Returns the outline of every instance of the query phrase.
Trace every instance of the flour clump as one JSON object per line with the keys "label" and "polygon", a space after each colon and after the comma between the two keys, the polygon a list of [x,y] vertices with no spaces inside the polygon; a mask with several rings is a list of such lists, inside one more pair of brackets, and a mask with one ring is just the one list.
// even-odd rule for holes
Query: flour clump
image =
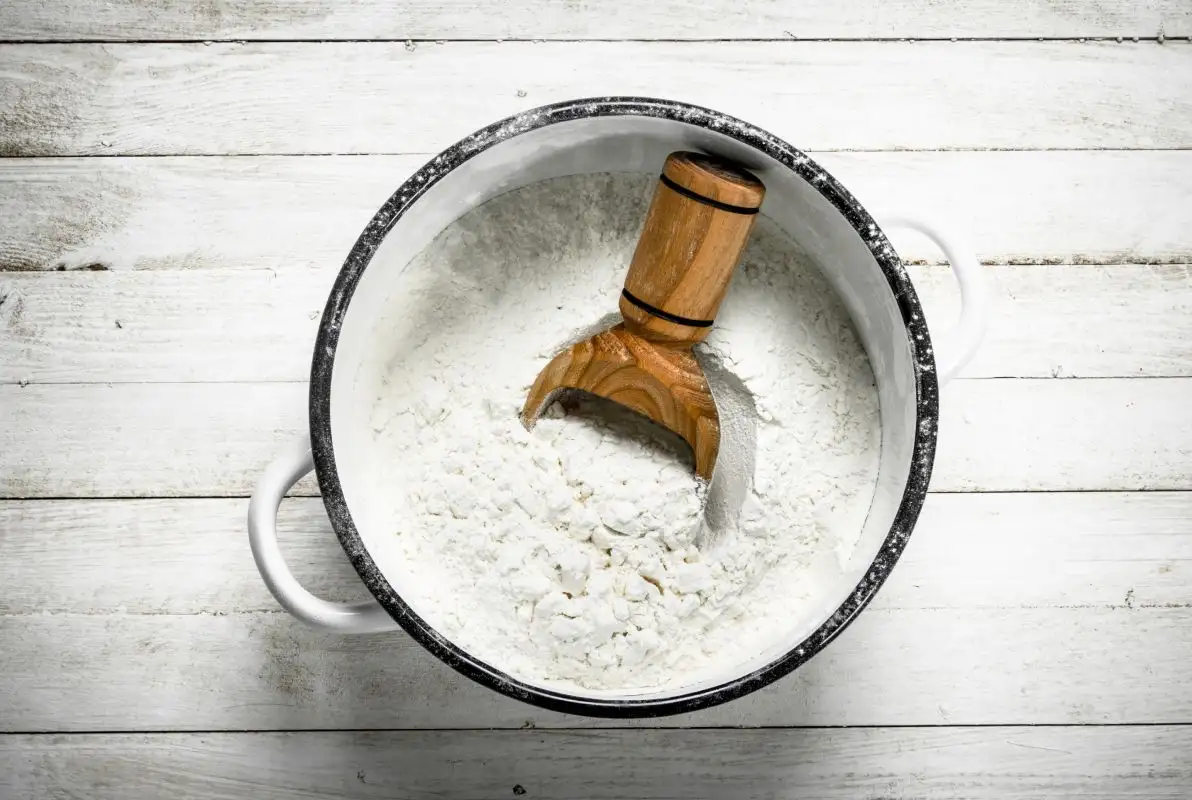
{"label": "flour clump", "polygon": [[789,635],[801,611],[831,589],[861,532],[876,478],[880,439],[876,389],[867,359],[843,307],[822,276],[774,224],[762,217],[709,337],[696,351],[709,376],[722,418],[722,450],[711,485],[696,479],[689,449],[679,438],[607,400],[565,395],[547,409],[531,432],[517,418],[530,383],[554,352],[609,322],[599,316],[614,308],[656,177],[645,175],[584,175],[538,183],[492,200],[451,224],[409,265],[374,332],[386,345],[357,378],[370,401],[367,436],[368,490],[357,521],[370,551],[394,586],[421,617],[463,649],[514,677],[563,689],[608,690],[656,689],[740,673],[734,669]]}

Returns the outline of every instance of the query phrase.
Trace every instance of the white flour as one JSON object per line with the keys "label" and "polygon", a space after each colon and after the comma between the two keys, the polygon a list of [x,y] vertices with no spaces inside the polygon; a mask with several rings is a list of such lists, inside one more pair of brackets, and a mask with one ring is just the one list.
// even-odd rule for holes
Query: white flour
{"label": "white flour", "polygon": [[517,415],[535,374],[560,347],[609,323],[599,317],[614,309],[656,176],[591,175],[549,181],[497,198],[448,227],[411,265],[377,332],[391,348],[377,372],[370,525],[389,532],[385,570],[416,611],[459,646],[515,677],[566,688],[629,690],[661,688],[724,675],[789,635],[833,582],[860,534],[876,480],[880,438],[877,398],[869,365],[844,310],[821,276],[768,219],[760,220],[701,356],[722,413],[722,449],[710,488],[695,479],[690,453],[679,439],[606,401],[583,400],[565,414],[557,403],[528,434]]}

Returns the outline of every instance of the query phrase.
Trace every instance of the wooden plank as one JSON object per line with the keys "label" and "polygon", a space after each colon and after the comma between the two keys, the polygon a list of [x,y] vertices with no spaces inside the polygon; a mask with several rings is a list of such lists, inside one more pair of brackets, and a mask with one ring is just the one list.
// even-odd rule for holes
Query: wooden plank
{"label": "wooden plank", "polygon": [[[887,609],[966,609],[1064,607],[1135,608],[1192,606],[1192,493],[1136,493],[930,494],[910,546],[873,607]],[[0,501],[0,614],[72,613],[83,614],[184,614],[270,611],[278,608],[246,554],[245,501],[241,499]],[[279,533],[286,559],[303,584],[321,596],[340,601],[367,600],[368,594],[345,558],[318,498],[293,498],[282,504]]]}
{"label": "wooden plank", "polygon": [[1182,726],[1062,727],[800,730],[508,731],[144,734],[77,736],[12,736],[0,738],[0,792],[13,797],[76,797],[144,800],[201,798],[205,800],[281,800],[303,795],[325,798],[407,798],[484,797],[665,799],[718,796],[730,785],[733,798],[854,800],[859,797],[996,800],[1075,796],[1105,800],[1183,798],[1192,776],[1187,754],[1192,747],[1192,729]]}
{"label": "wooden plank", "polygon": [[1071,42],[871,43],[861,42],[559,43],[466,42],[407,46],[400,43],[298,43],[5,45],[0,53],[7,85],[0,97],[0,155],[357,153],[434,152],[490,122],[548,102],[610,93],[681,98],[747,119],[807,149],[1178,148],[1192,147],[1192,114],[1185,100],[1192,94],[1192,46]]}
{"label": "wooden plank", "polygon": [[932,486],[936,491],[1097,490],[1152,490],[1192,488],[1192,418],[1186,411],[1192,406],[1192,379],[1104,380],[1061,380],[960,381],[946,389],[941,400],[940,440]]}
{"label": "wooden plank", "polygon": [[[374,212],[426,155],[344,157],[0,159],[0,270],[214,268],[337,269]],[[981,259],[987,262],[1056,263],[1192,262],[1192,151],[1101,151],[1033,152],[975,152],[816,153],[812,154],[870,209],[921,209],[965,231]],[[894,230],[890,234],[903,259],[939,262],[940,254],[917,236]]]}
{"label": "wooden plank", "polygon": [[[0,501],[0,583],[6,587],[0,602],[0,615],[46,613],[114,613],[195,614],[277,610],[278,606],[265,587],[247,550],[246,500],[241,499]],[[284,501],[279,518],[279,534],[288,564],[305,586],[321,596],[340,601],[363,600],[370,596],[344,555],[319,498],[295,498]],[[1184,569],[1177,559],[1172,573]],[[1163,589],[1152,596],[1168,596]]]}
{"label": "wooden plank", "polygon": [[232,40],[509,39],[672,39],[895,38],[1130,37],[1180,36],[1192,33],[1189,8],[1177,0],[1109,0],[1094,4],[1029,0],[1011,5],[995,0],[969,0],[940,4],[917,0],[856,0],[827,4],[804,4],[754,0],[726,4],[700,0],[668,0],[647,4],[618,0],[580,9],[540,0],[523,0],[503,4],[498,14],[475,0],[417,0],[403,3],[398,14],[384,0],[358,0],[352,3],[243,0],[234,4],[163,4],[142,0],[102,5],[90,0],[73,0],[51,4],[14,0],[0,7],[0,40]]}
{"label": "wooden plank", "polygon": [[[0,270],[174,268],[338,268],[370,218],[402,181],[428,159],[423,155],[307,158],[156,158],[0,159],[0,213],[7,221],[0,233]],[[1192,156],[1186,161],[1192,174]]]}
{"label": "wooden plank", "polygon": [[[307,386],[297,383],[230,384],[0,385],[0,406],[6,411],[6,424],[0,428],[0,496],[11,498],[80,497],[247,496],[267,462],[307,425]],[[937,491],[1192,490],[1192,415],[1192,378],[1141,380],[962,380],[949,387],[943,398],[940,443],[931,485]],[[298,494],[314,493],[314,481],[308,477],[295,488]]]}
{"label": "wooden plank", "polygon": [[[988,332],[979,352],[962,374],[969,378],[1024,377],[1176,377],[1192,375],[1192,269],[1185,265],[1035,266],[988,266],[984,274],[992,298]],[[943,267],[910,267],[910,271],[935,337],[945,340],[959,312],[959,294],[951,271]]]}
{"label": "wooden plank", "polygon": [[1192,525],[1192,494],[1155,492],[1125,494],[1086,492],[1058,494],[929,494],[909,547],[875,604],[882,608],[975,607],[1192,607]]}
{"label": "wooden plank", "polygon": [[[37,615],[0,617],[0,702],[5,710],[0,727],[5,732],[427,728],[596,725],[592,720],[541,711],[495,693],[455,673],[402,633],[351,637],[317,634],[281,613],[219,615]],[[854,725],[1192,723],[1192,691],[1185,676],[1192,653],[1192,607],[1170,608],[1101,608],[868,610],[821,654],[779,683],[725,706],[664,721],[675,726],[752,725]]]}
{"label": "wooden plank", "polygon": [[[243,270],[9,273],[0,278],[0,383],[55,382],[302,381],[309,375],[312,343],[335,269]],[[994,300],[989,332],[976,359],[965,369],[965,377],[1192,377],[1192,274],[1188,265],[1028,266],[987,266],[986,277]],[[947,267],[911,267],[913,277],[936,336],[945,337],[958,311],[958,291]]]}
{"label": "wooden plank", "polygon": [[[172,496],[249,495],[264,465],[307,425],[307,386],[298,383],[200,384],[33,385],[0,387],[0,406],[6,411],[6,424],[0,428],[0,452],[7,453],[0,468],[0,493],[7,497]],[[318,490],[310,476],[297,485],[296,492],[310,495]]]}
{"label": "wooden plank", "polygon": [[0,381],[111,382],[169,381],[301,381],[307,379],[318,321],[335,276],[335,269],[272,271],[273,270],[8,273],[0,277],[0,323]]}

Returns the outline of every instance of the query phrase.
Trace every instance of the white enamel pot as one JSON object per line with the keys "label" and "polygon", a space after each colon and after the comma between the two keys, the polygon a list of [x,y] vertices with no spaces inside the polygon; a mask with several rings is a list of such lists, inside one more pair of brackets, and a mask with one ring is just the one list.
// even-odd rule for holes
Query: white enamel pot
{"label": "white enamel pot", "polygon": [[[595,98],[542,107],[490,125],[442,152],[406,181],[373,217],[344,263],[326,305],[315,346],[310,385],[310,430],[266,469],[249,506],[249,535],[257,567],[279,603],[297,618],[317,628],[343,633],[375,633],[402,629],[450,666],[492,689],[542,707],[592,716],[643,717],[697,710],[755,691],[800,666],[835,638],[865,607],[889,574],[911,534],[927,490],[935,452],[939,413],[939,389],[971,359],[983,335],[987,303],[977,262],[965,245],[923,220],[900,213],[878,215],[883,226],[910,226],[934,240],[949,260],[960,287],[962,310],[958,325],[934,345],[914,288],[901,262],[874,218],[830,175],[800,151],[761,129],[710,110],[665,100],[634,98]],[[882,440],[877,486],[859,542],[837,590],[786,639],[727,675],[681,688],[620,694],[565,692],[515,678],[469,654],[430,626],[402,597],[399,576],[383,573],[373,555],[386,532],[360,527],[351,510],[366,503],[367,467],[352,456],[367,442],[370,397],[364,396],[355,377],[366,362],[374,322],[397,290],[404,268],[445,226],[493,197],[535,182],[568,175],[603,172],[657,172],[668,153],[678,150],[704,151],[732,158],[760,176],[768,189],[762,211],[777,223],[820,268],[847,308],[876,375],[881,412]],[[276,513],[285,491],[314,468],[335,534],[376,601],[356,604],[330,603],[306,591],[289,571],[276,539]]]}

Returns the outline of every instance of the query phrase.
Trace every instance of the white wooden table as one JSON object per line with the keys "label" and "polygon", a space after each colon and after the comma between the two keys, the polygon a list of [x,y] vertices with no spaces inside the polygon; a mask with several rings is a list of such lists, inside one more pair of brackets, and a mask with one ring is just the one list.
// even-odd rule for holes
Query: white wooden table
{"label": "white wooden table", "polygon": [[[960,0],[549,2],[254,0],[183,3],[8,0],[0,5],[0,427],[0,798],[577,797],[889,798],[1192,797],[1192,43],[1192,0]],[[931,210],[966,229],[986,264],[996,312],[984,351],[946,395],[933,491],[903,562],[870,611],[812,663],[764,692],[704,713],[629,726],[549,714],[479,689],[399,635],[343,639],[312,634],[279,611],[254,571],[245,534],[246,497],[266,461],[305,424],[305,384],[317,315],[350,243],[394,187],[430,155],[489,121],[549,101],[606,93],[656,95],[707,105],[750,120],[811,151],[867,205]],[[307,480],[282,507],[284,548],[303,579],[332,599],[364,598]],[[931,317],[941,328],[957,303],[947,270],[922,240],[900,238]]]}

